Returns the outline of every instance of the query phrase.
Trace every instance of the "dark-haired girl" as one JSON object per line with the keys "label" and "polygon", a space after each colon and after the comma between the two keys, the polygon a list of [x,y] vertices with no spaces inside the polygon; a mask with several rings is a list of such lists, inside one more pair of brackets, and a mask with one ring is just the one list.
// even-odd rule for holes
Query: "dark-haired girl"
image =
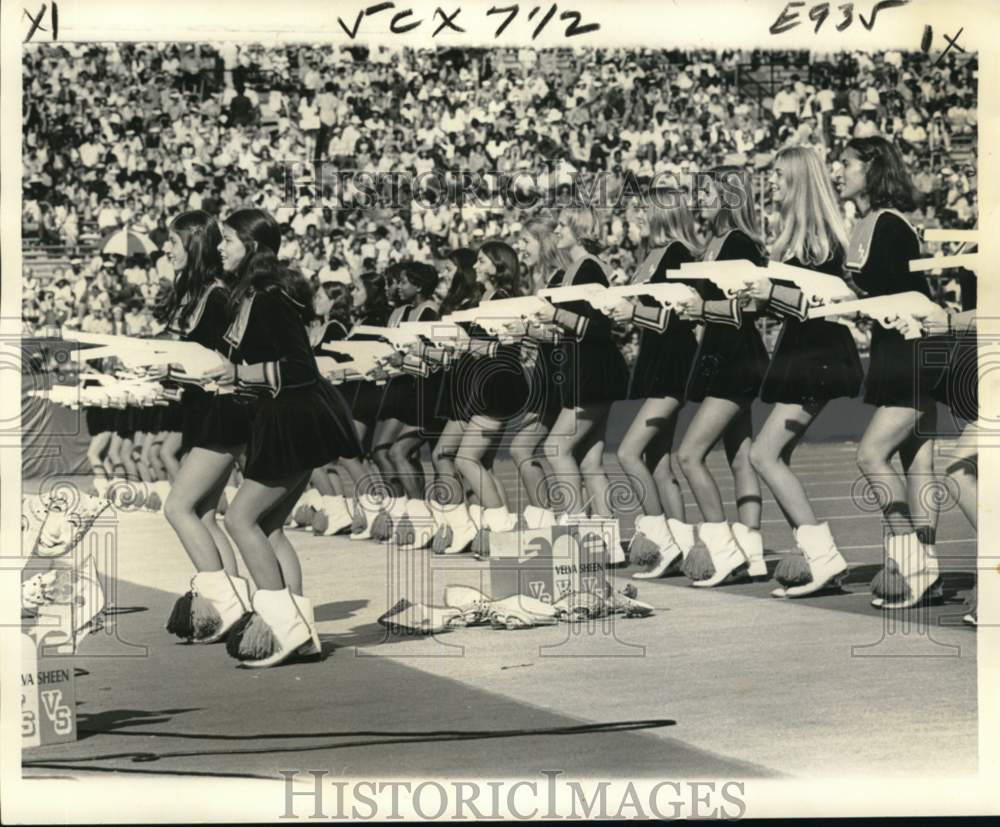
{"label": "dark-haired girl", "polygon": [[[455,531],[451,524],[457,520],[447,512],[467,512],[465,487],[456,467],[455,458],[461,445],[466,423],[469,417],[468,407],[460,378],[468,373],[467,363],[474,357],[469,353],[460,353],[453,356],[443,373],[438,401],[438,415],[446,421],[431,454],[436,484],[429,504],[434,516],[440,538],[435,543],[435,551],[444,552],[452,548]],[[478,301],[480,291],[476,280],[476,251],[470,248],[460,247],[439,253],[439,266],[442,273],[439,294],[444,290],[440,308],[441,317],[475,307]],[[463,520],[470,538],[475,537],[475,527],[470,520]],[[451,534],[451,539],[447,539],[444,530]],[[463,542],[463,549],[471,539]]]}
{"label": "dark-haired girl", "polygon": [[[470,351],[453,370],[453,391],[457,416],[464,419],[461,443],[455,457],[455,466],[483,508],[479,526],[485,531],[508,531],[514,528],[517,519],[508,510],[504,493],[492,471],[492,459],[499,445],[506,424],[522,414],[529,395],[529,383],[518,345],[499,343],[474,324],[470,329]],[[502,240],[489,239],[479,247],[474,265],[480,303],[517,297],[520,286],[520,269],[516,251]],[[466,522],[460,508],[452,520],[454,539],[447,552],[463,551]]]}
{"label": "dark-haired girl", "polygon": [[[766,576],[760,525],[762,507],[760,485],[749,456],[752,437],[751,403],[758,393],[768,364],[767,352],[755,324],[756,314],[745,312],[740,299],[727,299],[721,289],[707,281],[700,281],[701,299],[687,305],[681,316],[704,322],[706,326],[686,390],[689,401],[700,403],[678,449],[678,459],[704,519],[697,531],[711,560],[697,564],[700,555],[687,555],[684,568],[697,586],[709,587],[721,584],[748,565],[750,576]],[[706,208],[712,233],[703,261],[743,259],[761,266],[767,258],[758,225],[749,173],[740,167],[719,167],[708,181]],[[721,437],[734,479],[739,522],[729,525],[721,495],[705,459]]]}
{"label": "dark-haired girl", "polygon": [[[424,518],[429,529],[432,514],[425,500],[426,482],[420,457],[424,444],[434,441],[445,425],[437,415],[442,376],[439,370],[432,370],[429,362],[418,356],[401,358],[401,366],[408,373],[393,379],[385,400],[383,414],[389,422],[388,427],[393,428],[392,420],[400,423],[388,452],[401,491],[389,511],[396,528],[404,516]],[[429,322],[438,320],[440,316],[434,296],[439,280],[438,272],[432,265],[422,262],[404,261],[399,263],[396,282],[396,292],[400,304],[390,321],[390,326],[408,322]],[[422,533],[418,545],[430,544],[432,531]]]}
{"label": "dark-haired girl", "polygon": [[[937,591],[939,572],[934,550],[937,513],[932,497],[923,496],[924,487],[933,483],[933,441],[927,436],[936,430],[936,407],[932,391],[943,382],[950,343],[933,340],[906,340],[899,331],[873,325],[864,401],[877,409],[858,446],[857,463],[879,497],[889,534],[885,538],[886,570],[873,581],[874,606],[887,609],[909,607]],[[896,147],[880,136],[849,140],[842,157],[843,168],[842,199],[854,201],[862,216],[851,231],[845,265],[861,290],[874,297],[913,291],[931,295],[924,275],[909,272],[909,261],[920,256],[919,236],[903,214],[915,208],[914,188]],[[902,574],[907,588],[898,590],[887,588],[895,569]],[[905,480],[889,464],[897,452],[903,467]],[[932,358],[935,348],[942,358]]]}
{"label": "dark-haired girl", "polygon": [[[314,533],[326,536],[332,536],[350,528],[353,521],[352,512],[346,495],[349,489],[345,482],[352,488],[363,487],[367,474],[361,459],[342,457],[329,466],[316,468],[311,475],[312,488],[302,499],[312,495],[313,502],[306,502],[315,508],[311,523]],[[351,324],[352,293],[350,280],[345,271],[342,281],[321,277],[320,285],[312,297],[313,307],[317,316],[309,326],[309,338],[315,354],[323,355],[323,344],[347,339]],[[353,401],[351,395],[342,393],[348,402]],[[357,415],[352,409],[352,414],[356,423]]]}
{"label": "dark-haired girl", "polygon": [[312,470],[342,456],[359,458],[361,451],[349,412],[341,396],[319,373],[305,327],[313,308],[302,303],[301,276],[278,263],[275,251],[280,249],[280,230],[272,217],[260,209],[242,209],[225,220],[219,249],[224,270],[235,275],[230,304],[234,318],[224,337],[233,365],[221,381],[233,381],[238,392],[252,395],[252,415],[243,480],[225,515],[225,524],[258,586],[252,600],[253,612],[230,636],[226,648],[247,666],[273,666],[296,654],[317,655],[321,653],[310,601],[303,596],[300,561],[283,530],[286,518],[307,484]]}
{"label": "dark-haired girl", "polygon": [[[185,453],[166,500],[164,513],[196,568],[189,595],[178,601],[166,628],[179,637],[199,642],[211,642],[222,639],[250,606],[248,582],[238,576],[238,568],[230,542],[216,521],[216,508],[238,454],[242,451],[250,431],[246,407],[237,403],[231,394],[210,393],[193,384],[186,384],[181,400],[181,450]],[[181,337],[222,353],[222,337],[229,323],[229,291],[222,278],[222,267],[218,252],[221,236],[217,220],[200,210],[180,214],[169,226],[170,257],[177,275],[169,302],[159,309],[160,315]],[[199,597],[211,604],[218,624],[201,622],[198,605],[191,602]]]}
{"label": "dark-haired girl", "polygon": [[[377,495],[367,491],[358,495],[358,507],[351,535],[352,540],[376,539],[382,541],[388,539],[388,532],[377,524],[388,526],[389,522],[377,519],[382,512],[387,512],[395,503],[398,510],[405,504],[404,491],[390,452],[396,438],[404,426],[396,414],[402,397],[407,394],[398,392],[409,377],[394,376],[380,384],[373,380],[356,383],[357,387],[352,406],[355,420],[369,423],[370,443],[369,455],[376,472],[382,490]],[[388,267],[381,278],[373,273],[369,281],[361,280],[366,295],[361,303],[360,320],[362,324],[377,327],[395,327],[404,319],[408,308],[402,304],[396,289],[401,263],[394,263]],[[363,340],[375,338],[366,333],[354,333],[351,338]],[[392,503],[386,502],[387,495],[392,496]]]}

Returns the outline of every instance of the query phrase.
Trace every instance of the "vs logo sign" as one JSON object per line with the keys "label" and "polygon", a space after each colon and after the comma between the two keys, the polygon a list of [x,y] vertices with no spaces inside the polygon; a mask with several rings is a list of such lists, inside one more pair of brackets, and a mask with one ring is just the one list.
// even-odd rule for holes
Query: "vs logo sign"
{"label": "vs logo sign", "polygon": [[66,735],[72,731],[73,722],[71,708],[62,702],[63,694],[61,690],[48,690],[40,693],[46,715],[52,723],[55,734]]}

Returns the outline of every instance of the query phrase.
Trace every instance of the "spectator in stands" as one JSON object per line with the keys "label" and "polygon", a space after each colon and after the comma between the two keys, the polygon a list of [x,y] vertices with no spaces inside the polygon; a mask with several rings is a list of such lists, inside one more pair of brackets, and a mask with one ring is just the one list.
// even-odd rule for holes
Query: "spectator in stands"
{"label": "spectator in stands", "polygon": [[[509,196],[544,193],[580,176],[608,175],[610,184],[622,183],[626,171],[641,180],[654,174],[704,169],[726,158],[766,170],[768,154],[782,144],[829,145],[832,152],[856,131],[875,129],[904,141],[913,169],[929,172],[920,190],[938,198],[951,217],[976,214],[975,186],[960,187],[953,196],[927,187],[952,150],[976,138],[976,59],[952,52],[940,59],[917,53],[889,53],[883,60],[851,52],[828,57],[775,53],[770,57],[801,68],[766,105],[735,85],[750,57],[740,53],[654,51],[582,53],[569,63],[556,53],[508,50],[481,52],[394,51],[382,48],[355,53],[343,47],[232,45],[186,47],[121,43],[81,47],[76,58],[67,50],[26,49],[24,60],[24,192],[22,222],[25,237],[86,247],[127,220],[147,228],[156,244],[163,243],[163,215],[198,204],[219,213],[258,199],[287,226],[289,250],[321,269],[335,253],[357,275],[368,258],[382,267],[401,253],[429,255],[432,237],[457,246],[491,235],[487,211],[461,210],[447,203],[385,213],[349,203],[358,190],[339,186],[335,198],[285,199],[285,169],[273,159],[310,158],[310,143],[336,167],[437,176],[447,166],[471,172],[530,173],[504,189]],[[620,268],[630,273],[637,253],[632,223],[619,215],[622,224],[605,228],[622,237]],[[151,302],[162,278],[171,278],[164,256],[150,262],[154,275],[145,285],[133,284],[132,295]],[[118,280],[105,273],[92,279],[113,298],[125,294]],[[389,229],[389,216],[399,215],[388,236],[369,239],[368,220]],[[84,265],[75,274],[74,297],[89,294]],[[339,227],[345,235],[338,254],[325,227]],[[219,77],[203,71],[202,58],[220,61]],[[544,163],[553,173],[537,174]]]}

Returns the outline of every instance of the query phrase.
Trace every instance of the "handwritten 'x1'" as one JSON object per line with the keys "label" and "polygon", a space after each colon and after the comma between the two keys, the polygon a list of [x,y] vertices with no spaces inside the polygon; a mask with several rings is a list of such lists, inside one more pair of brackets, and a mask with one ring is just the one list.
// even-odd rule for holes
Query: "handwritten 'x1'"
{"label": "handwritten 'x1'", "polygon": [[944,39],[947,41],[948,45],[937,59],[933,65],[936,66],[941,60],[953,47],[963,54],[965,51],[962,47],[958,45],[957,40],[964,31],[964,27],[959,30],[954,37],[949,37],[948,35],[944,35]]}

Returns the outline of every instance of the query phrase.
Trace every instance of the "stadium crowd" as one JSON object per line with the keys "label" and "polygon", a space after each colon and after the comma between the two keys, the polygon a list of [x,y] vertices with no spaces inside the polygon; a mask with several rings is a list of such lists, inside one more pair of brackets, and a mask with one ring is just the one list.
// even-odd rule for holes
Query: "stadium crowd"
{"label": "stadium crowd", "polygon": [[[438,248],[468,246],[488,237],[511,238],[529,213],[585,182],[608,199],[606,260],[622,277],[634,267],[644,242],[636,198],[624,197],[657,176],[687,176],[720,163],[750,166],[765,184],[770,159],[785,145],[808,145],[833,162],[846,139],[881,134],[897,140],[924,200],[913,222],[919,226],[975,227],[977,210],[975,165],[977,60],[951,53],[938,63],[924,53],[791,53],[686,51],[378,50],[331,47],[155,44],[26,46],[24,65],[23,215],[25,249],[57,247],[65,256],[46,282],[24,273],[24,320],[36,330],[67,323],[98,332],[155,333],[154,301],[174,275],[163,252],[127,257],[102,253],[101,240],[121,225],[147,234],[159,249],[166,240],[169,217],[194,208],[221,215],[247,203],[267,209],[283,224],[283,253],[317,282],[325,272],[363,273],[405,258],[430,260]],[[766,229],[774,224],[768,186],[759,186]],[[381,184],[394,176],[407,184],[390,198]],[[947,282],[938,298],[959,301],[957,284]]]}

